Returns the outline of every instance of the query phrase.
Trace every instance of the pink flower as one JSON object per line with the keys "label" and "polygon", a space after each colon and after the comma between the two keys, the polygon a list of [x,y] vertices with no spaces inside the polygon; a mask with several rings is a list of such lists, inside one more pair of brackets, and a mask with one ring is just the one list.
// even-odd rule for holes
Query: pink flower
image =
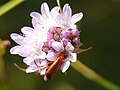
{"label": "pink flower", "polygon": [[47,70],[52,63],[57,59],[60,53],[64,52],[65,56],[65,58],[61,67],[61,69],[63,73],[69,68],[70,64],[70,62],[76,62],[77,58],[77,54],[73,52],[76,48],[76,46],[80,46],[80,39],[79,37],[80,33],[78,29],[77,30],[76,22],[80,21],[82,19],[83,15],[81,12],[76,14],[72,15],[72,11],[70,6],[67,4],[64,5],[62,15],[61,14],[59,11],[59,8],[61,7],[56,6],[49,10],[47,3],[43,3],[41,6],[41,13],[36,12],[32,12],[30,15],[32,18],[32,24],[33,28],[31,27],[26,26],[21,29],[21,33],[22,31],[23,35],[21,35],[14,33],[11,34],[11,37],[18,45],[15,46],[10,49],[10,53],[13,54],[17,54],[22,57],[24,57],[23,62],[28,66],[26,70],[26,73],[36,72],[40,74],[41,75],[45,75]]}
{"label": "pink flower", "polygon": [[[64,72],[68,69],[70,65],[70,60],[72,62],[76,62],[77,58],[77,54],[72,52],[74,51],[74,48],[73,46],[69,41],[65,47],[64,47],[62,43],[58,42],[54,42],[53,41],[52,46],[57,52],[63,52],[64,50],[66,57],[63,64],[61,68],[62,72]],[[54,56],[55,56],[55,55],[54,54]]]}
{"label": "pink flower", "polygon": [[26,58],[23,60],[24,62],[25,63],[30,66],[26,69],[26,73],[36,72],[41,74],[39,75],[44,75],[46,71],[48,64],[47,60],[43,60],[39,58],[37,58],[33,60],[31,59],[33,58]]}
{"label": "pink flower", "polygon": [[18,44],[20,45],[14,46],[14,47],[10,49],[11,54],[17,54],[23,57],[33,56],[31,57],[35,56],[33,55],[45,56],[45,52],[42,51],[42,46],[43,48],[44,42],[48,41],[47,40],[47,32],[41,28],[39,28],[33,29],[28,27],[24,27],[21,29],[24,34],[24,36],[22,36],[18,34],[15,33],[11,34],[11,38]]}
{"label": "pink flower", "polygon": [[33,12],[29,15],[32,17],[32,23],[34,28],[38,27],[38,26],[49,29],[50,27],[55,26],[57,25],[55,20],[57,15],[59,15],[59,8],[60,7],[56,6],[55,7],[50,10],[52,11],[50,11],[48,6],[47,3],[43,3],[41,6],[41,14],[37,12]]}
{"label": "pink flower", "polygon": [[62,16],[60,13],[58,17],[57,15],[57,20],[56,18],[58,25],[59,25],[64,29],[76,29],[76,27],[75,23],[81,20],[83,16],[83,13],[82,12],[72,15],[72,11],[70,6],[68,5],[70,4],[65,4],[63,8]]}

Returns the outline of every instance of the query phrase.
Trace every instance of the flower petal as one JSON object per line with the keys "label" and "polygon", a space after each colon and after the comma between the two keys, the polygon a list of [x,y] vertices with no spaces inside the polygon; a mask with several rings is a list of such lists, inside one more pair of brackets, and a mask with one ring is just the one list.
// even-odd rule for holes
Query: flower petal
{"label": "flower petal", "polygon": [[73,26],[76,22],[77,22],[81,20],[83,16],[83,13],[81,11],[80,13],[74,14],[71,19],[70,21]]}
{"label": "flower petal", "polygon": [[72,29],[76,29],[77,27],[75,24],[74,25],[70,25],[70,27],[68,28]]}
{"label": "flower petal", "polygon": [[19,52],[18,52],[20,56],[24,57],[28,57],[32,55],[31,54],[34,52],[34,48],[33,50],[32,46],[26,45],[22,45],[20,48]]}
{"label": "flower petal", "polygon": [[10,51],[11,54],[18,54],[19,50],[20,50],[20,46],[15,46],[11,48]]}
{"label": "flower petal", "polygon": [[59,16],[59,7],[57,6],[56,5],[53,9],[52,8],[50,13],[53,18],[55,18],[58,14]]}
{"label": "flower petal", "polygon": [[63,8],[63,14],[65,21],[66,21],[70,20],[72,13],[72,11],[69,5],[70,4],[65,4]]}
{"label": "flower petal", "polygon": [[43,16],[40,14],[36,12],[32,12],[30,15],[32,18],[32,24],[35,29],[38,25],[42,25],[44,20]]}
{"label": "flower petal", "polygon": [[24,33],[26,35],[31,35],[33,33],[34,29],[30,27],[24,27],[22,28],[21,29],[22,33]]}
{"label": "flower petal", "polygon": [[69,51],[73,52],[74,48],[72,44],[69,42],[68,42],[65,48],[65,50],[69,52]]}
{"label": "flower petal", "polygon": [[52,43],[52,47],[57,51],[63,51],[64,49],[63,44],[59,42],[55,41]]}
{"label": "flower petal", "polygon": [[70,65],[70,61],[65,61],[61,67],[61,69],[63,73],[68,69]]}
{"label": "flower petal", "polygon": [[53,61],[57,58],[58,54],[54,53],[55,52],[51,52],[47,54],[47,58],[49,61]]}
{"label": "flower petal", "polygon": [[46,71],[46,67],[44,70],[43,68],[40,72],[40,75],[45,75]]}
{"label": "flower petal", "polygon": [[71,57],[68,59],[72,62],[76,62],[77,58],[77,54],[75,53],[71,53]]}
{"label": "flower petal", "polygon": [[14,33],[13,32],[10,36],[17,44],[21,44],[24,39],[24,37],[18,34]]}
{"label": "flower petal", "polygon": [[48,62],[47,60],[43,60],[41,63],[41,66],[45,66],[49,63]]}
{"label": "flower petal", "polygon": [[33,18],[37,19],[39,22],[41,15],[37,12],[31,12],[30,16]]}
{"label": "flower petal", "polygon": [[49,17],[50,12],[49,14],[49,8],[47,4],[48,3],[43,3],[41,6],[41,14],[46,17]]}
{"label": "flower petal", "polygon": [[41,59],[45,59],[46,57],[46,53],[42,51],[41,52]]}
{"label": "flower petal", "polygon": [[48,33],[47,29],[41,27],[37,27],[36,29],[35,27],[34,38],[34,39],[38,40],[40,42],[46,42],[47,40],[47,33]]}
{"label": "flower petal", "polygon": [[24,57],[23,62],[28,65],[29,65],[35,60],[33,58],[29,57],[25,58]]}
{"label": "flower petal", "polygon": [[44,44],[43,42],[35,42],[36,46],[40,48],[38,49],[42,49],[42,48]]}
{"label": "flower petal", "polygon": [[32,18],[32,25],[35,29],[38,25],[39,27],[39,25],[36,19]]}
{"label": "flower petal", "polygon": [[67,61],[76,62],[77,58],[77,54],[75,53],[68,52],[68,55],[66,59],[64,60]]}
{"label": "flower petal", "polygon": [[30,66],[26,69],[26,73],[37,72],[38,70],[37,66],[33,65],[35,66]]}

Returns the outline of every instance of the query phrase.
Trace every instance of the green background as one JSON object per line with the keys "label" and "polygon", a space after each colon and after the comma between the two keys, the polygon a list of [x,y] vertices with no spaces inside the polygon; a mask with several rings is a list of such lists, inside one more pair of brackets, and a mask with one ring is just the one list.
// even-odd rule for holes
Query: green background
{"label": "green background", "polygon": [[[81,48],[87,48],[92,46],[93,48],[90,50],[86,52],[82,53],[78,55],[79,60],[106,78],[119,85],[120,85],[120,0],[61,0],[61,5],[62,7],[65,3],[69,3],[73,11],[73,14],[79,12],[83,12],[84,16],[82,20],[78,23],[77,24],[81,32],[80,38],[83,45]],[[57,74],[52,80],[45,82],[42,77],[37,74],[31,73],[33,74],[27,74],[17,69],[13,64],[15,62],[21,66],[22,67],[26,68],[26,65],[22,62],[22,58],[17,55],[12,55],[8,52],[11,47],[16,45],[15,42],[10,39],[10,34],[14,32],[21,34],[19,33],[21,33],[20,29],[24,26],[32,26],[31,23],[31,17],[28,15],[33,11],[41,12],[40,11],[40,6],[43,2],[47,2],[50,8],[50,9],[56,5],[56,0],[26,0],[26,1],[10,11],[1,17],[0,18],[0,38],[4,40],[5,39],[9,39],[11,42],[11,46],[7,47],[6,53],[4,56],[5,65],[5,69],[7,76],[7,80],[11,89],[9,90],[104,90],[104,89],[93,82],[90,81],[85,78],[71,67],[69,69],[66,74],[61,74],[63,73],[59,72]],[[4,4],[5,3],[10,0],[0,0],[0,5]]]}

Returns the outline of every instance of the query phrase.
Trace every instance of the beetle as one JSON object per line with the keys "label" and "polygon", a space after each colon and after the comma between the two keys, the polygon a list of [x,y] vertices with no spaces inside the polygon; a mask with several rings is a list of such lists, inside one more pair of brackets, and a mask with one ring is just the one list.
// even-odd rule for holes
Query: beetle
{"label": "beetle", "polygon": [[62,65],[64,61],[65,57],[65,54],[62,52],[61,52],[56,59],[49,67],[47,70],[45,75],[44,76],[44,80],[47,81],[53,78],[54,76],[58,71]]}

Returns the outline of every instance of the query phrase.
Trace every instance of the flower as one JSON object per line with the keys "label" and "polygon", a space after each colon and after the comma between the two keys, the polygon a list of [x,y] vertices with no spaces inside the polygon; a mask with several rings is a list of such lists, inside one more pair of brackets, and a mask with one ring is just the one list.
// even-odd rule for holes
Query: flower
{"label": "flower", "polygon": [[48,31],[40,27],[36,27],[35,29],[28,27],[24,27],[20,30],[23,32],[23,36],[19,35],[20,34],[13,33],[12,32],[11,37],[18,45],[11,48],[10,51],[11,54],[17,54],[25,58],[24,60],[23,58],[23,62],[29,66],[26,70],[27,74],[29,72],[36,72],[37,69],[41,75],[42,73],[43,75],[43,70],[45,71],[46,69],[40,69],[44,67],[42,66],[37,65],[39,66],[36,65],[38,64],[34,64],[34,61],[37,59],[39,59],[41,63],[41,60],[46,58],[46,53],[42,51],[42,49],[45,41],[46,43],[47,39],[47,32],[45,31]]}
{"label": "flower", "polygon": [[[74,51],[74,48],[73,46],[69,41],[65,47],[64,47],[62,43],[58,42],[54,42],[53,41],[52,46],[57,52],[63,52],[64,51],[66,55],[66,59],[64,61],[63,66],[62,64],[61,69],[63,73],[68,69],[70,65],[70,60],[72,62],[76,62],[77,58],[77,54],[72,52]],[[55,56],[55,55],[54,54],[54,56]]]}
{"label": "flower", "polygon": [[34,56],[36,54],[42,56],[42,55],[45,56],[45,54],[46,53],[42,52],[42,48],[44,44],[45,41],[46,43],[47,39],[47,34],[46,30],[44,30],[41,28],[37,28],[33,29],[29,27],[24,27],[20,30],[24,33],[24,36],[18,35],[20,34],[13,33],[11,34],[11,38],[18,44],[20,44],[10,49],[11,54],[17,54],[23,57]]}
{"label": "flower", "polygon": [[76,62],[77,58],[77,54],[73,51],[75,51],[75,49],[79,49],[81,43],[80,42],[80,37],[79,39],[80,32],[77,27],[76,24],[76,22],[80,21],[83,16],[83,15],[81,12],[73,15],[72,17],[72,12],[71,8],[68,3],[64,5],[62,15],[60,11],[59,13],[60,7],[56,6],[49,10],[47,3],[43,3],[41,6],[41,14],[37,12],[33,12],[29,15],[32,17],[32,24],[33,28],[31,27],[26,26],[21,29],[23,35],[20,35],[16,33],[12,33],[11,36],[11,37],[18,45],[15,46],[10,49],[10,53],[13,54],[17,54],[21,56],[22,57],[24,57],[23,62],[28,66],[25,71],[28,73],[35,72],[40,74],[41,75],[45,75],[50,66],[52,66],[52,65],[59,56],[61,53],[65,56],[61,63],[60,68],[63,73],[67,71],[70,65],[70,62]]}
{"label": "flower", "polygon": [[59,8],[60,7],[56,6],[55,7],[50,10],[52,11],[50,11],[48,6],[47,3],[43,3],[41,6],[41,14],[37,12],[33,12],[29,15],[32,17],[32,22],[34,29],[36,27],[40,27],[38,26],[43,27],[48,29],[53,26],[57,26],[56,21],[55,20],[57,15],[59,15]]}
{"label": "flower", "polygon": [[68,5],[70,4],[65,4],[63,8],[62,16],[61,14],[58,15],[56,21],[57,19],[57,22],[62,28],[67,29],[76,29],[76,27],[75,23],[81,20],[83,16],[83,13],[82,12],[75,14],[72,16],[72,11],[70,6]]}
{"label": "flower", "polygon": [[35,73],[40,73],[40,75],[44,75],[46,71],[48,64],[47,60],[42,59],[38,58],[37,58],[33,60],[33,59],[29,57],[30,58],[26,58],[22,61],[26,64],[30,66],[26,69],[26,73],[37,72]]}

